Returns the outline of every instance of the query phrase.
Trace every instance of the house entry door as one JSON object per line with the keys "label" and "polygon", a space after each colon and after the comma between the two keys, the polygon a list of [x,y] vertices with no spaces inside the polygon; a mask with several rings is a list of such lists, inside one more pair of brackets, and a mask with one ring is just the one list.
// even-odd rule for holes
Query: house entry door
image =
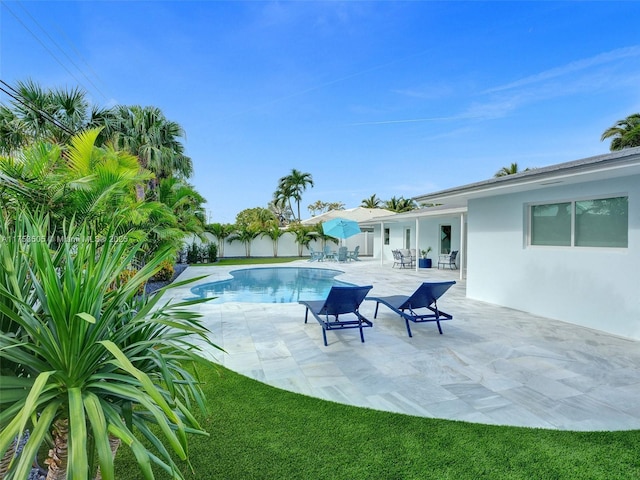
{"label": "house entry door", "polygon": [[447,254],[451,253],[451,225],[440,225],[440,254]]}

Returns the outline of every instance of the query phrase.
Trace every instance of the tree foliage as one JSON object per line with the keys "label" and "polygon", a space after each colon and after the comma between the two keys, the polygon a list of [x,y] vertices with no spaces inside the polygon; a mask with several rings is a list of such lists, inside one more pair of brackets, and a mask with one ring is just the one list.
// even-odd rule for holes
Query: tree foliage
{"label": "tree foliage", "polygon": [[291,200],[295,200],[297,207],[297,217],[294,217],[294,220],[301,221],[300,203],[302,198],[302,194],[308,186],[314,187],[313,176],[309,173],[305,173],[295,169],[292,169],[289,175],[279,178],[278,185],[273,197],[274,204],[280,207],[288,205],[289,210],[293,211]]}
{"label": "tree foliage", "polygon": [[118,148],[123,149],[137,156],[142,166],[153,172],[158,180],[169,177],[176,176],[182,178],[189,178],[193,173],[193,167],[191,159],[184,152],[184,147],[179,138],[186,136],[184,130],[178,123],[168,120],[159,108],[151,106],[118,106],[113,109],[113,121],[108,129],[108,136]]}
{"label": "tree foliage", "polygon": [[528,171],[531,169],[527,168],[523,169],[525,170],[520,170],[518,164],[514,162],[509,165],[510,166],[503,167],[497,172],[495,173],[494,177],[501,177],[516,174],[521,172],[522,171]]}
{"label": "tree foliage", "polygon": [[614,151],[640,146],[640,113],[635,113],[621,120],[620,120],[613,126],[604,131],[601,137],[601,141],[611,138],[610,150]]}
{"label": "tree foliage", "polygon": [[376,196],[378,195],[374,194],[362,200],[361,205],[362,207],[371,209],[380,208],[381,204],[383,203],[381,199]]}
{"label": "tree foliage", "polygon": [[243,210],[236,215],[236,222],[235,224],[237,228],[250,228],[257,231],[278,223],[276,217],[271,210],[259,207],[256,207]]}
{"label": "tree foliage", "polygon": [[346,205],[342,202],[326,202],[319,200],[309,205],[308,208],[309,211],[312,216],[315,216],[319,214],[334,210],[344,210]]}
{"label": "tree foliage", "polygon": [[[46,218],[19,212],[11,217],[0,215],[0,255],[3,280],[0,284],[0,365],[0,458],[17,438],[31,432],[22,452],[8,467],[14,478],[27,478],[32,462],[49,432],[53,431],[54,446],[47,462],[51,478],[93,478],[99,465],[101,478],[114,479],[112,447],[120,442],[133,450],[144,478],[153,479],[152,462],[183,479],[173,456],[187,461],[187,432],[205,434],[191,413],[194,403],[205,409],[205,403],[197,381],[185,365],[192,361],[201,361],[192,336],[197,335],[201,344],[216,348],[197,316],[185,308],[200,301],[158,305],[161,295],[138,297],[139,287],[158,271],[169,253],[167,249],[150,258],[142,269],[123,282],[120,275],[127,269],[140,246],[117,241],[115,225],[104,234],[97,234],[88,223],[66,222],[60,232],[52,232]],[[53,233],[64,236],[63,242],[51,241]]]}
{"label": "tree foliage", "polygon": [[384,208],[391,211],[398,213],[406,212],[414,210],[418,208],[415,200],[411,199],[406,199],[403,197],[395,197],[395,196],[385,202],[384,203]]}
{"label": "tree foliage", "polygon": [[302,224],[298,222],[294,222],[288,226],[287,232],[288,231],[294,234],[296,242],[298,245],[298,253],[301,258],[303,253],[303,248],[308,246],[315,237],[314,233],[314,227],[309,227]]}
{"label": "tree foliage", "polygon": [[227,224],[213,223],[205,226],[206,231],[212,234],[216,238],[218,247],[217,253],[221,258],[224,257],[224,247],[225,241],[229,236],[233,234],[235,227],[233,224]]}

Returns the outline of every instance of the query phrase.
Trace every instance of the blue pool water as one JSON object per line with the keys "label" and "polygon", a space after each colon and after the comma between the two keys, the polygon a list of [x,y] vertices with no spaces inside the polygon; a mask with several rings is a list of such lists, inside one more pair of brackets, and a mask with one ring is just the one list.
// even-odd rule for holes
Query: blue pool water
{"label": "blue pool water", "polygon": [[295,303],[301,300],[318,300],[325,299],[333,285],[352,286],[348,283],[339,281],[334,278],[343,271],[328,269],[285,267],[273,267],[271,268],[254,268],[231,271],[232,279],[204,284],[192,288],[191,292],[198,298],[209,298],[216,297],[211,303],[237,302],[256,303]]}

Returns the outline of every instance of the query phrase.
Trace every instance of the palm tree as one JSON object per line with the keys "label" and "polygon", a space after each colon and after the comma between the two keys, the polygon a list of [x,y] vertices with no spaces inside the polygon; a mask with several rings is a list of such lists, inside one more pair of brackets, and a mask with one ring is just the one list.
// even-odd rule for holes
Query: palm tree
{"label": "palm tree", "polygon": [[635,113],[622,120],[619,120],[615,125],[604,132],[601,137],[601,142],[608,138],[612,138],[610,149],[611,151],[615,151],[627,148],[640,146],[640,113]]}
{"label": "palm tree", "polygon": [[0,159],[0,170],[6,179],[13,180],[4,185],[3,200],[6,208],[28,208],[32,211],[40,210],[49,214],[53,225],[61,225],[65,218],[75,217],[79,221],[94,221],[97,228],[107,228],[122,209],[136,206],[134,187],[137,183],[148,181],[152,173],[141,169],[136,158],[124,152],[117,152],[111,148],[99,148],[94,145],[101,129],[92,129],[83,132],[71,138],[64,154],[61,146],[44,142],[38,142],[10,157]]}
{"label": "palm tree", "polygon": [[293,214],[286,200],[282,198],[277,198],[274,193],[274,198],[270,201],[268,205],[268,209],[274,214],[280,226],[284,226],[289,224],[292,220]]}
{"label": "palm tree", "polygon": [[[27,478],[33,460],[49,433],[53,432],[53,447],[46,463],[49,467],[49,479],[74,478],[93,478],[99,468],[98,478],[114,479],[113,454],[120,441],[132,449],[145,478],[153,478],[151,462],[183,479],[170,451],[183,461],[187,459],[187,432],[204,433],[191,413],[192,401],[205,405],[198,383],[185,365],[200,358],[192,334],[196,334],[204,344],[216,348],[208,338],[209,333],[195,314],[184,308],[199,302],[157,306],[161,295],[137,298],[137,291],[160,267],[168,252],[147,259],[147,264],[126,282],[118,280],[136,254],[136,248],[112,240],[113,229],[100,236],[88,225],[65,224],[62,233],[69,240],[56,245],[44,239],[25,243],[24,238],[47,239],[51,233],[45,220],[21,212],[10,219],[0,214],[0,235],[7,240],[0,244],[0,252],[4,281],[0,283],[0,300],[4,317],[0,340],[0,357],[3,367],[0,377],[0,458],[16,437],[24,439],[27,428],[30,434],[20,455],[9,467],[11,478]],[[21,288],[21,281],[31,282],[28,296]],[[29,265],[29,275],[23,279],[24,269],[19,264]]]}
{"label": "palm tree", "polygon": [[91,127],[99,127],[107,124],[111,115],[111,109],[91,109],[85,92],[79,88],[44,89],[38,84],[31,80],[17,82],[15,89],[7,85],[7,89],[14,96],[9,106],[3,106],[0,115],[0,131],[3,135],[0,144],[0,152],[9,153],[34,142],[43,140],[61,145],[65,144],[71,136]]}
{"label": "palm tree", "polygon": [[213,223],[205,226],[206,231],[212,234],[216,238],[218,246],[218,256],[223,259],[224,255],[224,244],[226,238],[233,234],[235,226],[231,224],[227,224]]}
{"label": "palm tree", "polygon": [[52,227],[59,230],[66,218],[74,217],[79,221],[91,221],[95,229],[106,230],[113,221],[120,225],[118,234],[125,234],[130,238],[146,242],[140,250],[149,255],[168,244],[176,252],[181,246],[185,232],[198,234],[203,231],[203,211],[200,205],[204,200],[190,185],[180,179],[167,179],[166,183],[162,182],[157,194],[159,201],[139,199],[136,195],[136,186],[153,178],[151,172],[140,168],[137,158],[123,151],[117,151],[109,146],[100,148],[95,146],[101,129],[92,129],[72,137],[64,153],[60,146],[39,142],[10,158],[0,158],[0,174],[3,178],[3,189],[0,200],[7,211],[14,211],[26,207],[33,211],[39,210],[48,214]]}
{"label": "palm tree", "polygon": [[25,129],[20,118],[10,109],[3,105],[0,105],[0,154],[6,154],[10,155],[21,148],[29,144],[30,138]]}
{"label": "palm tree", "polygon": [[199,194],[192,185],[179,178],[171,177],[173,178],[165,178],[160,181],[158,188],[158,200],[162,203],[168,206],[175,216],[178,223],[184,232],[199,234],[204,231],[204,217],[205,213],[202,205],[207,200]]}
{"label": "palm tree", "polygon": [[304,173],[296,169],[292,169],[290,174],[279,179],[278,187],[274,195],[274,201],[277,205],[281,205],[286,201],[293,212],[291,204],[291,199],[295,200],[297,204],[297,220],[301,221],[301,214],[300,205],[302,194],[306,189],[309,186],[313,187],[314,185],[312,177],[310,173]]}
{"label": "palm tree", "polygon": [[249,258],[251,257],[251,245],[254,239],[260,235],[260,230],[254,226],[248,225],[244,225],[242,226],[236,226],[235,230],[229,237],[227,241],[231,243],[235,241],[239,241],[244,244],[245,248],[246,257]]}
{"label": "palm tree", "polygon": [[361,206],[365,208],[375,209],[376,208],[380,208],[382,201],[378,198],[376,194],[374,194],[369,197],[362,200]]}
{"label": "palm tree", "polygon": [[298,253],[301,258],[303,254],[303,247],[307,247],[314,238],[314,236],[310,234],[313,232],[313,228],[305,226],[298,222],[295,222],[289,225],[288,230],[289,231],[294,234],[296,243],[298,243]]}
{"label": "palm tree", "polygon": [[[137,156],[142,166],[153,172],[158,180],[174,176],[189,178],[193,172],[192,160],[184,154],[184,148],[179,139],[185,135],[184,131],[180,125],[167,119],[158,107],[120,106],[115,109],[115,120],[110,127],[109,137],[112,138],[117,148],[123,149]],[[154,182],[151,188],[155,188]]]}
{"label": "palm tree", "polygon": [[262,230],[261,235],[268,237],[272,240],[273,246],[273,251],[274,257],[278,257],[278,247],[279,239],[287,232],[281,228],[277,223],[272,223],[267,226]]}
{"label": "palm tree", "polygon": [[322,243],[322,247],[324,251],[324,249],[328,240],[338,245],[339,240],[334,237],[325,234],[323,227],[323,222],[318,222],[320,223],[315,224],[311,231],[314,233],[316,239],[320,239]]}
{"label": "palm tree", "polygon": [[[508,167],[504,167],[499,170],[494,176],[495,177],[501,177],[515,174],[520,173],[520,171],[517,163],[512,163]],[[528,171],[529,169],[528,168],[523,171]]]}
{"label": "palm tree", "polygon": [[406,212],[417,209],[417,203],[412,199],[406,199],[403,197],[396,198],[395,196],[385,202],[384,207],[385,209],[399,213]]}

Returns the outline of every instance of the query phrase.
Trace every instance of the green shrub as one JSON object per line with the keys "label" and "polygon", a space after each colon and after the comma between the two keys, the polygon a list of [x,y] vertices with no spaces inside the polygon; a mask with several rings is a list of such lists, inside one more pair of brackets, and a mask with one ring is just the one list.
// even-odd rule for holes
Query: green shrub
{"label": "green shrub", "polygon": [[[185,479],[180,469],[188,465],[188,434],[206,434],[191,412],[199,405],[204,411],[206,403],[198,380],[186,366],[201,360],[199,343],[215,348],[199,315],[187,308],[202,301],[194,300],[157,305],[163,295],[141,296],[135,295],[171,252],[168,248],[146,258],[146,264],[136,271],[130,266],[141,246],[112,241],[117,224],[104,237],[96,235],[88,223],[78,225],[71,221],[64,226],[64,237],[86,239],[78,243],[62,242],[54,249],[46,239],[51,237],[47,218],[33,218],[24,212],[7,219],[0,208],[0,307],[1,321],[0,340],[0,460],[19,439],[26,439],[22,452],[8,467],[6,478],[25,479],[31,470],[33,459],[52,440],[48,458],[49,478],[94,479],[99,466],[102,479],[114,479],[114,454],[120,443],[131,450],[140,469],[137,478],[153,479],[152,465],[171,473],[174,479]],[[30,287],[26,296],[21,288],[22,282]]]}
{"label": "green shrub", "polygon": [[168,281],[172,279],[174,274],[174,267],[173,263],[168,260],[163,260],[160,265],[160,270],[154,275],[153,280],[158,281]]}
{"label": "green shrub", "polygon": [[217,261],[217,245],[214,243],[210,243],[207,246],[208,260],[211,264]]}
{"label": "green shrub", "polygon": [[193,243],[188,247],[187,252],[187,263],[189,264],[193,264],[198,263],[199,259],[200,251],[199,246],[194,243]]}
{"label": "green shrub", "polygon": [[202,245],[199,247],[198,256],[198,261],[201,263],[206,263],[208,258],[208,249],[206,245]]}
{"label": "green shrub", "polygon": [[[108,290],[111,291],[124,286],[138,273],[138,270],[132,268],[128,268],[123,270],[119,273],[118,278],[114,283]],[[136,294],[141,295],[144,293],[145,283],[142,283],[137,287]]]}

